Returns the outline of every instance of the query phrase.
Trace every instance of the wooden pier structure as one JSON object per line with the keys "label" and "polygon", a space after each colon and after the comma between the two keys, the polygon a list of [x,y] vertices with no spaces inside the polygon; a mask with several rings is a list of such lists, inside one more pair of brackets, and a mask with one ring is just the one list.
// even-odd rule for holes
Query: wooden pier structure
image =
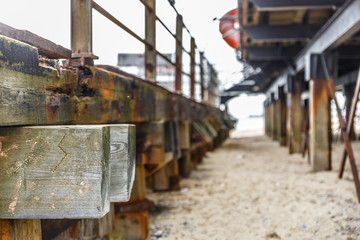
{"label": "wooden pier structure", "polygon": [[[359,93],[360,42],[359,38],[360,28],[360,0],[297,1],[238,0],[238,15],[240,42],[238,50],[241,62],[256,69],[260,68],[262,72],[256,71],[241,82],[226,90],[222,95],[222,102],[224,103],[241,92],[256,93],[263,93],[267,96],[264,106],[266,135],[279,142],[280,146],[287,146],[290,154],[301,153],[306,156],[314,171],[330,170],[339,166],[332,166],[331,144],[332,140],[331,119],[331,102],[334,103],[345,147],[341,165],[339,169],[339,175],[341,179],[346,159],[348,155],[358,199],[360,202],[360,186],[357,167],[350,140],[354,138],[354,119]],[[335,93],[342,90],[346,99],[346,115],[341,112]]]}
{"label": "wooden pier structure", "polygon": [[[0,239],[146,239],[148,232],[148,212],[153,204],[146,196],[145,189],[149,188],[155,191],[179,190],[181,178],[190,176],[191,172],[203,159],[206,153],[219,146],[228,136],[235,122],[226,112],[220,111],[216,102],[216,72],[201,53],[201,62],[195,62],[195,54],[200,54],[196,47],[195,39],[191,37],[191,50],[187,53],[182,44],[183,25],[182,16],[177,12],[177,31],[173,35],[176,46],[176,63],[155,48],[156,31],[154,22],[158,21],[170,32],[155,12],[155,0],[139,0],[145,7],[146,25],[145,40],[138,36],[93,0],[71,0],[71,50],[65,48],[25,30],[18,30],[0,22],[0,219]],[[115,67],[95,64],[98,57],[92,52],[92,13],[94,9],[145,45],[145,79],[124,72]],[[174,79],[175,92],[168,91],[156,83],[156,56],[162,57],[176,69]],[[191,80],[190,99],[183,96],[182,75],[188,75]],[[191,62],[190,73],[183,72],[182,53],[190,54]],[[195,84],[199,84],[201,89],[201,101],[195,101]],[[207,73],[211,82],[205,86],[204,78]],[[60,59],[65,59],[64,64],[58,64]],[[204,70],[205,63],[210,72]]]}

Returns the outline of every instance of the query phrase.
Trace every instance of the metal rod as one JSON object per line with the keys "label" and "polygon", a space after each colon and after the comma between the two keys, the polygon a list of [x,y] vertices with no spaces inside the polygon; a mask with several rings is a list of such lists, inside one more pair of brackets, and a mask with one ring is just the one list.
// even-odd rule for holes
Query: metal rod
{"label": "metal rod", "polygon": [[93,0],[92,7],[105,17],[107,18],[125,31],[131,35],[139,41],[146,45],[146,46],[150,48],[154,48],[154,46],[145,40],[140,37],[135,33],[127,27],[117,19],[104,9],[94,1]]}
{"label": "metal rod", "polygon": [[[152,46],[157,46],[156,45],[156,16],[155,12],[156,6],[156,0],[145,0],[146,4],[151,7],[150,11],[147,7],[145,10],[145,41],[149,42]],[[155,82],[156,80],[156,70],[157,66],[156,59],[156,49],[153,47],[154,48],[145,47],[145,78],[148,80]]]}
{"label": "metal rod", "polygon": [[165,24],[157,15],[156,17],[157,21],[159,21],[159,22],[169,33],[172,37],[176,39],[176,35],[171,32],[171,31]]}
{"label": "metal rod", "polygon": [[192,36],[190,44],[191,46],[190,64],[190,97],[193,101],[195,98],[195,40]]}
{"label": "metal rod", "polygon": [[176,45],[176,62],[175,81],[175,91],[180,94],[182,92],[181,88],[182,88],[182,44],[183,21],[182,17],[181,15],[177,15],[176,26],[176,40],[177,38]]}
{"label": "metal rod", "polygon": [[201,96],[201,101],[204,102],[204,69],[203,65],[204,57],[204,52],[200,52],[200,61],[199,65],[200,69],[200,80]]}
{"label": "metal rod", "polygon": [[156,54],[157,54],[170,64],[173,66],[176,66],[176,63],[172,62],[168,57],[165,57],[167,56],[163,54],[156,50],[155,49]]}

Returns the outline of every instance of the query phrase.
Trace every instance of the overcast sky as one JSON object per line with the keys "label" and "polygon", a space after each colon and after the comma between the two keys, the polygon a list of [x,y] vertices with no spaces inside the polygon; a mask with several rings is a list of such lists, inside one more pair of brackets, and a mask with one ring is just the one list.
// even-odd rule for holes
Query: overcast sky
{"label": "overcast sky", "polygon": [[[236,59],[234,50],[225,43],[219,31],[219,21],[212,21],[215,17],[219,18],[230,10],[237,7],[237,0],[176,0],[175,6],[183,16],[184,22],[194,37],[199,50],[204,51],[206,56],[219,73],[219,78],[222,83],[222,88],[230,87],[234,83],[239,82],[242,76],[241,72],[242,66]],[[0,22],[21,29],[26,29],[70,49],[70,0],[36,0],[32,1],[26,0],[1,0]],[[118,53],[144,53],[144,46],[121,29],[93,10],[93,52],[100,57],[96,63],[116,65]],[[144,38],[144,6],[137,0],[97,0],[96,2],[112,14],[140,36]],[[243,117],[249,114],[261,114],[263,97],[248,98],[244,96],[229,102],[230,112],[238,117]],[[157,0],[157,14],[169,27],[175,34],[175,13],[166,0]],[[160,52],[166,53],[175,51],[175,41],[158,23],[157,28],[157,47]],[[189,49],[190,38],[184,31],[184,38],[185,48]]]}

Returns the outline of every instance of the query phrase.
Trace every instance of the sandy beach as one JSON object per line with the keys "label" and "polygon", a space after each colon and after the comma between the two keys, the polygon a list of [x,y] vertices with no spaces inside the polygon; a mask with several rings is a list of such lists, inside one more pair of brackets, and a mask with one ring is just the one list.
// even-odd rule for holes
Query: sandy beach
{"label": "sandy beach", "polygon": [[[151,192],[147,193],[148,198],[154,201],[157,206],[152,211],[150,217],[150,239],[165,239],[192,240],[219,239],[223,240],[246,239],[341,239],[347,240],[360,239],[360,213],[350,169],[348,163],[343,180],[338,180],[337,174],[342,147],[341,143],[335,144],[333,148],[333,171],[313,173],[305,158],[299,154],[289,155],[286,147],[280,147],[278,143],[264,136],[245,137],[240,135],[233,134],[231,139],[227,140],[222,147],[208,153],[204,161],[192,174],[190,178],[181,180],[181,190],[176,192],[155,193]],[[354,143],[355,156],[360,156],[360,143]]]}

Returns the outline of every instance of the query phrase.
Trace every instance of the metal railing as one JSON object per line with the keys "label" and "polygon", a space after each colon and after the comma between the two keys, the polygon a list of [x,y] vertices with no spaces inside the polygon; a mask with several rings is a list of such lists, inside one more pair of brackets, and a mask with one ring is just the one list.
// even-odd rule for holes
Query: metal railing
{"label": "metal railing", "polygon": [[[183,76],[190,77],[190,98],[195,100],[195,84],[199,84],[200,88],[201,101],[211,103],[215,101],[208,96],[213,96],[216,91],[216,84],[209,84],[216,82],[217,75],[214,69],[202,53],[198,51],[194,38],[184,23],[182,17],[170,0],[169,1],[170,5],[176,13],[176,33],[173,33],[169,28],[156,14],[155,0],[139,0],[145,8],[145,39],[142,38],[93,0],[72,0],[71,11],[71,38],[72,60],[74,65],[79,64],[93,64],[93,59],[98,59],[92,52],[92,8],[98,12],[113,23],[122,29],[145,46],[145,79],[151,81],[156,82],[156,56],[160,56],[168,63],[175,68],[175,92],[183,94],[182,83]],[[176,47],[175,52],[175,63],[167,56],[157,50],[155,45],[156,33],[156,21],[174,38]],[[183,45],[183,28],[190,35],[190,51],[186,50]],[[183,71],[183,53],[189,54],[190,60],[190,72]],[[196,82],[196,66],[200,69],[198,72],[200,81]],[[196,54],[200,54],[200,61],[196,64]],[[207,73],[209,80],[206,87],[205,78]]]}

